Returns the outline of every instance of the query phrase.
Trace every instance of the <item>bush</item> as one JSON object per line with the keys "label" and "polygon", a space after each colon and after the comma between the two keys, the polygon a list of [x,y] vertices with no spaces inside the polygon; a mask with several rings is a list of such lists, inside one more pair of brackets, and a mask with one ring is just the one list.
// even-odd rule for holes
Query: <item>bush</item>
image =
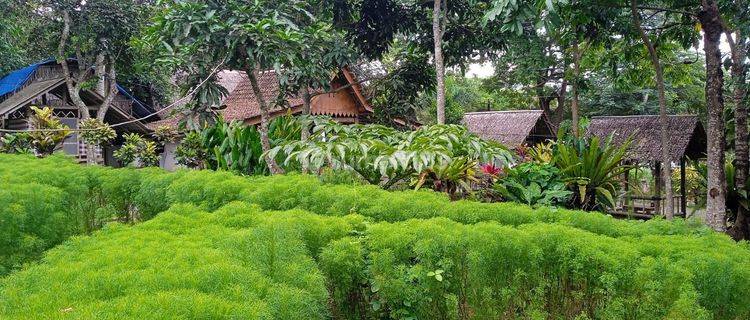
{"label": "bush", "polygon": [[[53,318],[64,317],[86,319],[142,319],[158,317],[175,318],[326,319],[326,292],[322,275],[308,256],[298,230],[291,224],[257,222],[251,227],[237,227],[221,223],[216,217],[191,206],[182,205],[161,214],[158,218],[134,227],[112,225],[93,236],[76,238],[49,252],[44,263],[9,276],[1,284],[0,316],[4,319]],[[256,209],[234,215],[233,219],[252,219],[260,213]]]}
{"label": "bush", "polygon": [[507,170],[506,176],[496,182],[495,187],[503,197],[509,200],[533,206],[540,205],[552,205],[565,204],[571,196],[572,192],[567,190],[567,187],[561,176],[560,170],[551,164],[543,164],[532,162],[525,162]]}
{"label": "bush", "polygon": [[[400,221],[416,218],[445,217],[461,223],[474,223],[492,221],[514,226],[536,222],[559,223],[611,236],[642,236],[652,234],[703,234],[708,230],[694,222],[679,220],[672,222],[657,220],[646,222],[621,221],[601,214],[543,208],[533,209],[507,203],[486,204],[468,201],[450,202],[446,196],[430,191],[389,192],[372,185],[357,186],[328,184],[311,176],[297,175],[245,178],[227,172],[195,171],[188,170],[169,173],[156,168],[138,169],[129,168],[115,169],[92,166],[80,166],[64,156],[55,156],[39,159],[26,155],[0,155],[0,183],[7,185],[7,190],[27,190],[21,185],[36,184],[46,187],[38,190],[57,190],[45,202],[68,217],[62,220],[49,220],[49,226],[25,226],[31,230],[44,227],[68,230],[65,237],[40,238],[46,244],[37,250],[28,250],[27,255],[16,252],[12,262],[1,262],[5,269],[0,271],[1,276],[25,262],[36,260],[42,251],[61,243],[68,235],[90,233],[110,221],[135,222],[150,219],[174,204],[189,203],[206,210],[214,210],[226,204],[237,200],[258,205],[267,210],[304,209],[317,214],[343,216],[352,213],[358,213],[374,221]],[[25,232],[7,234],[8,242],[19,243]],[[46,237],[46,233],[40,233],[39,237]],[[28,197],[19,193],[13,196]]]}
{"label": "bush", "polygon": [[0,277],[25,263],[38,259],[44,251],[60,243],[72,234],[79,233],[84,223],[75,217],[66,214],[63,203],[64,193],[58,188],[33,183],[12,185],[0,183]]}
{"label": "bush", "polygon": [[432,318],[459,319],[536,318],[640,319],[649,318],[747,319],[750,313],[746,298],[750,293],[750,247],[685,220],[639,222],[619,220],[597,213],[522,206],[510,203],[451,202],[445,195],[429,191],[387,192],[373,185],[360,186],[323,184],[315,177],[302,175],[244,178],[226,172],[188,171],[169,173],[156,169],[113,169],[78,165],[57,156],[35,161],[27,156],[0,156],[0,208],[1,229],[2,273],[40,258],[43,251],[85,231],[91,215],[84,209],[93,208],[110,217],[130,216],[149,221],[134,225],[110,224],[91,236],[77,236],[46,252],[40,263],[30,264],[0,281],[0,319],[51,318],[147,318],[160,317],[286,319]]}

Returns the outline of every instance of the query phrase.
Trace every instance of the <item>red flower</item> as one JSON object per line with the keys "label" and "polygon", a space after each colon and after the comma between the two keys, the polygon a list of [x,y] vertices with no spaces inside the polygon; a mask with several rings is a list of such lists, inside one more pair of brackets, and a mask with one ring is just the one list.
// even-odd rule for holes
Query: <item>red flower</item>
{"label": "red flower", "polygon": [[480,165],[482,173],[495,177],[499,176],[502,172],[502,168],[490,163],[486,163],[488,164],[484,164]]}

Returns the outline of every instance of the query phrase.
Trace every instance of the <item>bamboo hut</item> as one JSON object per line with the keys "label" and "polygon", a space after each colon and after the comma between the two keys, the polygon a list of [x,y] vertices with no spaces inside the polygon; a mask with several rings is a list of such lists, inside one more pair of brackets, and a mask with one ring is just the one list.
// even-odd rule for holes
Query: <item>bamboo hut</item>
{"label": "bamboo hut", "polygon": [[[649,218],[653,215],[661,213],[662,201],[673,201],[677,199],[664,199],[661,188],[662,182],[660,173],[663,166],[670,168],[679,163],[680,171],[680,186],[679,205],[673,206],[680,209],[676,215],[687,216],[687,198],[685,182],[685,173],[686,159],[698,159],[704,157],[706,150],[706,132],[698,117],[694,115],[668,115],[669,164],[662,164],[662,145],[660,140],[661,126],[659,116],[653,115],[640,115],[638,116],[614,116],[592,117],[587,134],[604,138],[611,137],[613,144],[620,146],[629,138],[633,140],[626,156],[625,161],[630,164],[650,166],[654,171],[654,191],[652,196],[634,197],[627,192],[630,185],[627,172],[624,181],[627,197],[613,214],[623,214],[640,218]],[[634,206],[632,200],[644,200],[650,204],[646,207]]]}

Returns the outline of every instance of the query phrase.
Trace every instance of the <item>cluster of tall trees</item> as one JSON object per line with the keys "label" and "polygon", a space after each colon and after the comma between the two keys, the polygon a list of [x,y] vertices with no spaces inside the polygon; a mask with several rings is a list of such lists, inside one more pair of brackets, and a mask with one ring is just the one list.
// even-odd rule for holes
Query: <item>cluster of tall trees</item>
{"label": "cluster of tall trees", "polygon": [[[0,71],[7,71],[51,55],[63,63],[72,57],[85,66],[95,65],[95,72],[70,70],[69,91],[74,99],[82,86],[101,78],[99,91],[106,97],[114,80],[135,83],[136,93],[156,104],[169,101],[170,81],[177,79],[183,93],[192,92],[193,100],[181,109],[194,127],[211,120],[225,90],[215,82],[215,71],[226,68],[247,71],[253,90],[259,94],[258,76],[272,69],[279,75],[280,94],[272,99],[256,94],[262,115],[260,129],[264,149],[269,147],[267,131],[269,110],[284,103],[289,95],[303,96],[308,110],[312,96],[329,91],[328,83],[342,65],[373,66],[380,71],[363,74],[380,120],[415,117],[425,97],[434,97],[435,122],[455,121],[446,107],[446,74],[460,75],[473,63],[493,64],[496,74],[488,82],[515,94],[522,93],[557,122],[568,120],[577,125],[582,114],[656,112],[665,120],[668,113],[679,111],[699,112],[708,124],[708,187],[707,222],[717,230],[726,230],[724,154],[729,145],[734,152],[738,187],[748,180],[747,71],[750,42],[750,5],[747,0],[471,0],[202,0],[126,1],[104,0],[0,0],[0,51]],[[731,225],[737,238],[748,238],[747,212],[739,212]],[[662,146],[669,143],[664,125],[659,139]],[[272,172],[282,171],[270,158],[266,160]],[[722,43],[728,44],[729,52],[721,52]],[[662,181],[671,183],[666,169]],[[572,126],[577,136],[579,125]],[[732,132],[724,124],[731,123]]]}

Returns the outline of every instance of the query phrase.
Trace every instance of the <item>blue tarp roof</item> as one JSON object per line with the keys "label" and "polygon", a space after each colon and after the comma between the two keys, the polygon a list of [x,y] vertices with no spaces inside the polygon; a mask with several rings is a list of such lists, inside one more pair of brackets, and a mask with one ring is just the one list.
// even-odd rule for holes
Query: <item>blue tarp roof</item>
{"label": "blue tarp roof", "polygon": [[[55,59],[48,59],[12,72],[0,78],[0,97],[13,93],[20,89],[27,83],[31,76],[38,68],[40,66],[52,63],[56,61]],[[133,101],[133,111],[136,116],[143,117],[154,113],[154,110],[137,99],[124,88],[118,84],[117,87],[119,92],[129,99]]]}
{"label": "blue tarp roof", "polygon": [[16,91],[22,87],[29,79],[32,74],[36,71],[39,66],[55,61],[51,59],[47,60],[43,61],[23,68],[12,72],[6,75],[0,79],[0,97],[5,95]]}

